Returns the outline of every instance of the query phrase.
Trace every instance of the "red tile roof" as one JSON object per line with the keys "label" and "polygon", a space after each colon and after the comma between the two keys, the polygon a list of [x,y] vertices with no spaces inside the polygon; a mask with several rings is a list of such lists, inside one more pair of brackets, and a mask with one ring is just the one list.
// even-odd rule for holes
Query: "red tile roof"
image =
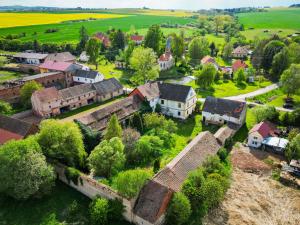
{"label": "red tile roof", "polygon": [[170,53],[165,53],[161,55],[159,59],[159,61],[168,61],[172,58],[172,54]]}
{"label": "red tile roof", "polygon": [[51,88],[46,88],[41,90],[35,91],[33,94],[33,96],[35,96],[42,102],[52,102],[50,101],[56,100],[60,98],[59,91],[54,87],[49,87]]}
{"label": "red tile roof", "polygon": [[109,37],[105,34],[101,32],[99,32],[95,34],[94,37],[99,40],[103,43],[105,47],[109,47],[111,43]]}
{"label": "red tile roof", "polygon": [[275,125],[271,123],[268,121],[264,121],[260,123],[255,125],[250,131],[249,134],[254,133],[252,132],[257,132],[264,138],[272,136],[277,136],[276,134],[278,131]]}
{"label": "red tile roof", "polygon": [[244,61],[240,60],[236,60],[232,66],[233,71],[236,71],[241,68],[245,69],[249,67],[248,66]]}
{"label": "red tile roof", "polygon": [[48,61],[44,62],[44,63],[40,65],[40,68],[44,69],[60,71],[67,71],[69,68],[73,63],[65,62],[59,62],[51,61]]}
{"label": "red tile roof", "polygon": [[24,138],[24,136],[11,132],[7,130],[5,130],[0,128],[0,145],[1,145],[11,140],[19,140]]}
{"label": "red tile roof", "polygon": [[131,38],[132,41],[143,41],[144,40],[144,36],[140,35],[132,35]]}

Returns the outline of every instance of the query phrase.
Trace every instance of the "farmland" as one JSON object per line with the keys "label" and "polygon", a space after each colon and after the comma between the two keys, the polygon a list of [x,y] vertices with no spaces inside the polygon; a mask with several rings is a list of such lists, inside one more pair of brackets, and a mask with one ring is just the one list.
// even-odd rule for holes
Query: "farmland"
{"label": "farmland", "polygon": [[[169,16],[162,16],[140,15],[134,15],[120,18],[113,18],[100,20],[69,23],[49,24],[26,26],[20,27],[4,28],[0,29],[0,36],[4,36],[8,34],[17,34],[26,33],[26,36],[19,39],[19,40],[24,41],[30,41],[36,39],[42,42],[55,42],[59,43],[64,42],[71,42],[75,43],[79,41],[78,40],[79,30],[81,26],[85,26],[90,34],[100,31],[106,31],[112,27],[123,30],[124,31],[128,31],[132,25],[138,30],[139,29],[147,28],[153,24],[169,23],[174,24],[186,24],[195,20],[188,18]],[[57,32],[51,33],[44,33],[48,29],[54,29],[54,28],[59,30]],[[112,14],[106,14],[109,15],[114,15]]]}
{"label": "farmland", "polygon": [[90,18],[97,19],[101,19],[118,18],[123,17],[126,15],[112,14],[90,13],[0,13],[0,28],[2,28],[22,26],[34,25],[49,24],[59,23],[67,21],[81,20],[85,20]]}

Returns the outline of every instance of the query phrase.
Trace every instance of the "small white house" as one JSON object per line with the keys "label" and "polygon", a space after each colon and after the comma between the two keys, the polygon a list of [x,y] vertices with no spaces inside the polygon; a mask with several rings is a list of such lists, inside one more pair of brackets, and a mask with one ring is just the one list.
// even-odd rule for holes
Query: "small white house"
{"label": "small white house", "polygon": [[183,85],[166,83],[152,82],[138,87],[132,91],[130,95],[135,95],[139,96],[143,100],[147,100],[149,103],[153,111],[155,111],[156,107],[161,106],[161,113],[170,116],[177,118],[184,119],[188,118],[193,112],[195,110],[197,98],[194,90],[192,87]]}
{"label": "small white house", "polygon": [[33,53],[29,52],[26,52],[22,53],[18,53],[12,57],[19,63],[29,64],[38,65],[44,62],[48,55],[48,54]]}
{"label": "small white house", "polygon": [[247,106],[246,107],[246,102],[237,101],[219,98],[217,98],[209,96],[210,97],[207,97],[204,103],[202,113],[203,122],[207,124],[211,123],[212,124],[222,125],[225,124],[233,124],[239,127],[243,125],[245,123]]}
{"label": "small white house", "polygon": [[96,83],[101,81],[104,80],[104,75],[98,72],[98,71],[89,70],[84,70],[80,69],[82,70],[77,70],[73,76],[73,81],[76,83]]}
{"label": "small white house", "polygon": [[273,124],[267,121],[262,121],[254,126],[249,132],[248,135],[248,146],[252,147],[257,148],[261,147],[263,141],[268,137],[272,137],[276,136],[277,131],[278,133],[276,126]]}
{"label": "small white house", "polygon": [[173,67],[175,62],[173,57],[171,53],[169,52],[167,52],[160,56],[159,60],[158,58],[158,63],[161,71],[163,71],[171,69]]}
{"label": "small white house", "polygon": [[88,62],[90,57],[87,55],[86,51],[84,51],[80,54],[79,61],[84,62]]}

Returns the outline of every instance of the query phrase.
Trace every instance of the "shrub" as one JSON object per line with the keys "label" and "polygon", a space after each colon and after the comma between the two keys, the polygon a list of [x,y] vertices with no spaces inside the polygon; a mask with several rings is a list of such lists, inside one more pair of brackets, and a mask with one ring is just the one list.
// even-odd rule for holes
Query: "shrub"
{"label": "shrub", "polygon": [[12,112],[12,108],[10,104],[4,101],[1,101],[0,99],[0,114],[7,115],[11,113]]}
{"label": "shrub", "polygon": [[178,192],[179,193],[175,193],[173,197],[169,207],[167,211],[166,218],[166,224],[171,225],[180,225],[185,224],[188,220],[191,214],[191,206],[188,198],[182,193]]}
{"label": "shrub", "polygon": [[252,111],[255,117],[256,123],[258,123],[264,120],[269,120],[273,122],[277,122],[279,115],[279,113],[277,112],[275,107],[271,106],[267,106],[259,107],[258,106],[254,108],[253,107]]}
{"label": "shrub", "polygon": [[217,153],[219,157],[222,162],[225,162],[228,155],[228,153],[226,149],[224,148],[220,148],[222,149],[219,149],[218,153]]}
{"label": "shrub", "polygon": [[69,183],[72,181],[75,185],[78,185],[78,181],[80,176],[80,171],[72,167],[68,167],[66,168],[64,173]]}
{"label": "shrub", "polygon": [[125,208],[121,201],[117,199],[113,200],[109,200],[108,205],[108,221],[121,221],[123,220],[123,216],[124,208]]}
{"label": "shrub", "polygon": [[206,211],[218,205],[223,198],[224,196],[224,192],[220,182],[214,179],[207,179],[204,183],[201,189],[201,194],[203,201],[203,206],[205,207],[205,211]]}
{"label": "shrub", "polygon": [[90,205],[89,209],[90,215],[90,221],[92,225],[107,225],[108,223],[108,200],[104,199],[99,197],[99,198],[94,199]]}

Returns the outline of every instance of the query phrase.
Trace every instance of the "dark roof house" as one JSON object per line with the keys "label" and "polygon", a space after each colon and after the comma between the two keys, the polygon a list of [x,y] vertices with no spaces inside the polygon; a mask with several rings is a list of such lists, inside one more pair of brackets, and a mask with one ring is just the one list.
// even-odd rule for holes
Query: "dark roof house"
{"label": "dark roof house", "polygon": [[25,122],[21,120],[2,115],[0,113],[0,145],[1,145],[11,140],[19,140],[25,138],[30,135],[35,134],[38,130],[37,126],[33,124]]}
{"label": "dark roof house", "polygon": [[93,86],[96,91],[98,95],[102,96],[103,95],[109,94],[113,92],[115,92],[121,89],[123,89],[123,87],[120,82],[117,79],[113,78],[109,78],[111,79],[107,79],[100,82],[94,83]]}

